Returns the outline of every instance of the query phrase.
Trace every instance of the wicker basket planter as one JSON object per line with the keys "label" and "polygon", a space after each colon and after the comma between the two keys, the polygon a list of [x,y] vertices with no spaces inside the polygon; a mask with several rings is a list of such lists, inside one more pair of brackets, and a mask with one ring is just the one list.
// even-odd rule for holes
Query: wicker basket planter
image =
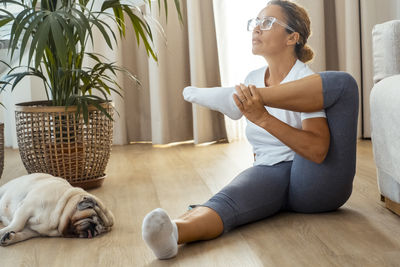
{"label": "wicker basket planter", "polygon": [[0,179],[3,172],[4,166],[4,123],[0,123]]}
{"label": "wicker basket planter", "polygon": [[[78,186],[87,189],[101,186],[104,180],[105,174],[104,172],[109,159],[112,144],[113,122],[109,119],[101,112],[94,107],[89,107],[89,122],[86,126],[81,115],[80,119],[76,117],[76,107],[69,107],[67,111],[64,106],[49,106],[47,101],[31,102],[21,103],[16,105],[16,127],[18,144],[21,158],[28,173],[41,172],[64,178],[74,186]],[[112,115],[113,110],[111,103],[105,103],[101,105]]]}

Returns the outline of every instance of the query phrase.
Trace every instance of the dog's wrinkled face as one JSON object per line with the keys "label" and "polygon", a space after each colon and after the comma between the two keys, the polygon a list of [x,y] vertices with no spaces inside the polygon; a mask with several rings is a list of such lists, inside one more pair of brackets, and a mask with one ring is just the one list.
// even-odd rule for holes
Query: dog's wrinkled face
{"label": "dog's wrinkled face", "polygon": [[110,231],[113,223],[113,218],[106,218],[110,214],[105,213],[94,198],[90,196],[83,196],[76,206],[76,209],[72,215],[70,219],[69,225],[67,229],[67,233],[64,233],[64,236],[76,237],[85,238],[91,238],[96,236],[102,233]]}

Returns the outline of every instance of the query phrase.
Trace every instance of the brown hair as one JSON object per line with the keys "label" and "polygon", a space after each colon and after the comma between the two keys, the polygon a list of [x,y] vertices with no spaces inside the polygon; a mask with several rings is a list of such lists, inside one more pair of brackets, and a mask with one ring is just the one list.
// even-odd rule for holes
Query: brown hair
{"label": "brown hair", "polygon": [[[298,42],[295,46],[295,51],[297,56],[299,60],[305,63],[313,59],[314,53],[311,48],[311,47],[306,44],[308,39],[311,34],[310,21],[307,11],[299,5],[290,1],[282,0],[275,0],[268,2],[268,5],[276,5],[280,6],[286,17],[286,24],[299,33],[300,36]],[[292,31],[288,29],[285,30],[289,33],[292,33]]]}

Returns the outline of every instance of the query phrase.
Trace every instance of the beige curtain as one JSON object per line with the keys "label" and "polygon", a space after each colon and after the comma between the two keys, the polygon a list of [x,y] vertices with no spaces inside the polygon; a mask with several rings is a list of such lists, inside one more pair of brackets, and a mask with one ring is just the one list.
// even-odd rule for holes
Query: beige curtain
{"label": "beige curtain", "polygon": [[194,140],[195,144],[214,141],[226,138],[226,134],[223,115],[184,101],[182,93],[184,87],[190,85],[202,87],[219,86],[220,82],[215,31],[213,16],[212,0],[197,1],[193,0],[182,1],[184,24],[180,24],[173,6],[173,0],[169,0],[169,12],[167,21],[163,12],[159,13],[155,4],[150,15],[160,22],[165,32],[165,36],[154,28],[154,42],[159,59],[158,63],[146,56],[142,42],[138,49],[133,30],[129,30],[127,38],[122,42],[115,59],[137,76],[143,85],[139,86],[124,76],[120,78],[124,89],[124,98],[114,97],[114,101],[120,116],[116,116],[114,135],[114,144],[126,144],[139,141],[150,141],[154,144],[165,144],[183,141]]}
{"label": "beige curtain", "polygon": [[387,0],[383,1],[375,0],[298,0],[297,2],[304,6],[307,10],[311,18],[313,34],[309,42],[316,53],[316,56],[311,66],[314,71],[335,70],[347,71],[352,74],[357,81],[360,89],[360,104],[359,137],[370,138],[370,124],[369,97],[373,84],[372,43],[372,29],[374,25],[380,23],[390,20],[400,18],[400,1],[396,0]]}

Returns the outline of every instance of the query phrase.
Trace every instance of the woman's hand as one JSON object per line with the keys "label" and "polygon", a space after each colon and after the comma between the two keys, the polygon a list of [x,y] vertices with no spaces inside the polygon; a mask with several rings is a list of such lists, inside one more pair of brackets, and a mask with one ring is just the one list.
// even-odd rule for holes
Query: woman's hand
{"label": "woman's hand", "polygon": [[235,86],[237,93],[233,95],[235,103],[246,118],[258,126],[262,125],[265,120],[267,120],[270,115],[266,109],[265,110],[264,104],[260,95],[253,84],[248,87],[242,84]]}

